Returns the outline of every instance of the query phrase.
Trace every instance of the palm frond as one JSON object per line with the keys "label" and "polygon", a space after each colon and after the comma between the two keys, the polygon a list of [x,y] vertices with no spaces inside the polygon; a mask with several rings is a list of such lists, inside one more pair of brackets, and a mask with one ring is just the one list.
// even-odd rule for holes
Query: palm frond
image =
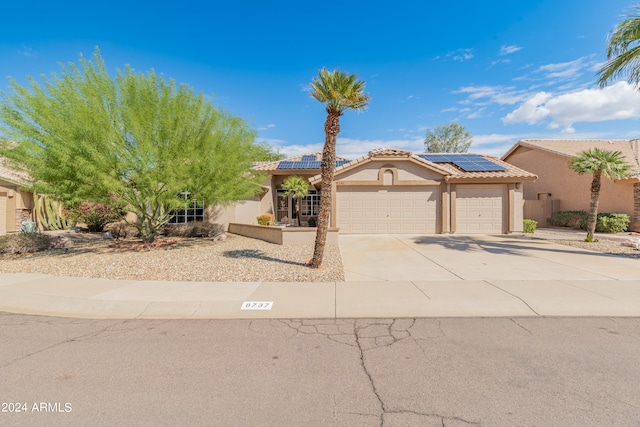
{"label": "palm frond", "polygon": [[326,105],[327,110],[335,113],[341,115],[343,110],[348,109],[360,110],[366,107],[370,98],[364,92],[365,86],[365,82],[357,80],[357,75],[342,72],[338,69],[331,71],[324,68],[318,71],[318,76],[312,79],[310,93],[313,98]]}
{"label": "palm frond", "polygon": [[637,88],[640,87],[640,6],[633,6],[627,15],[627,19],[619,23],[609,36],[607,51],[607,56],[608,62],[598,70],[597,74],[600,87],[604,87],[609,81],[616,79],[622,76],[626,76],[628,82]]}

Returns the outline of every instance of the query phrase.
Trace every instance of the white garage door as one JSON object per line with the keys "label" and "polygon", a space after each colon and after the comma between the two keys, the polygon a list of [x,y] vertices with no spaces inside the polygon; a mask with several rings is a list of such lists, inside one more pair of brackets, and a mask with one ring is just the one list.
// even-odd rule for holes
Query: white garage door
{"label": "white garage door", "polygon": [[457,185],[456,190],[456,233],[467,234],[480,234],[501,233],[505,232],[505,205],[506,189],[504,185]]}
{"label": "white garage door", "polygon": [[6,202],[7,198],[7,194],[5,193],[0,193],[0,235],[6,234],[7,212]]}
{"label": "white garage door", "polygon": [[431,234],[438,233],[440,196],[439,186],[422,187],[387,188],[381,187],[339,187],[337,191],[337,225],[342,233],[420,233]]}

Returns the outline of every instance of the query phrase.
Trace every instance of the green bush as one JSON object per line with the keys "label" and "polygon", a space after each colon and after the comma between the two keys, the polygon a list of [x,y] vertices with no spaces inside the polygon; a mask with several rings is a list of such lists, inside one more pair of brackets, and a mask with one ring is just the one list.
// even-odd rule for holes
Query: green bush
{"label": "green bush", "polygon": [[[585,211],[557,211],[547,220],[551,225],[586,230],[588,221],[588,213]],[[631,220],[627,214],[600,213],[597,215],[596,232],[614,233],[619,232],[623,232],[627,230]]]}
{"label": "green bush", "polygon": [[524,233],[534,233],[536,229],[537,225],[537,221],[529,219],[524,219],[523,222],[523,229]]}
{"label": "green bush", "polygon": [[198,221],[193,221],[185,224],[166,224],[161,231],[165,236],[172,237],[207,237],[212,238],[224,232],[224,229],[222,225]]}
{"label": "green bush", "polygon": [[51,247],[52,239],[50,235],[38,233],[21,233],[19,234],[12,234],[0,236],[0,255],[6,255],[32,253],[46,250]]}
{"label": "green bush", "polygon": [[630,223],[630,217],[626,214],[621,214],[603,213],[597,215],[596,232],[611,233],[626,232]]}
{"label": "green bush", "polygon": [[567,227],[577,229],[586,229],[587,222],[588,218],[588,213],[583,210],[578,211],[560,211],[553,213],[551,217],[547,218],[549,223],[554,226]]}

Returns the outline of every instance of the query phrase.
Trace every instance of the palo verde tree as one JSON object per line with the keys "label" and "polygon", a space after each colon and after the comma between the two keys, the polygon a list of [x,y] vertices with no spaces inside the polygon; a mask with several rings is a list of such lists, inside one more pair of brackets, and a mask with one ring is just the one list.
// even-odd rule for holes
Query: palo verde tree
{"label": "palo verde tree", "polygon": [[425,141],[425,151],[431,153],[464,153],[468,151],[472,142],[472,137],[471,133],[467,131],[465,127],[454,122],[449,125],[441,125],[427,131]]}
{"label": "palo verde tree", "polygon": [[185,191],[208,204],[223,204],[254,195],[259,189],[264,177],[251,170],[252,163],[266,150],[254,144],[255,133],[243,120],[215,107],[208,98],[185,85],[177,85],[152,71],[145,74],[137,73],[128,66],[114,77],[109,75],[97,48],[91,60],[80,57],[80,65],[69,64],[60,75],[54,74],[40,83],[30,77],[26,87],[11,79],[11,93],[4,94],[0,102],[0,137],[13,142],[0,147],[0,154],[8,158],[14,166],[28,173],[32,179],[32,190],[56,197],[71,206],[83,201],[108,203],[113,197],[124,204],[126,210],[135,214],[137,219],[134,224],[145,242],[153,241],[162,225],[169,220],[174,210],[188,207],[180,193]]}
{"label": "palo verde tree", "polygon": [[292,176],[283,181],[282,188],[286,190],[284,193],[286,196],[291,195],[295,202],[295,209],[297,221],[298,225],[300,225],[300,207],[301,199],[309,194],[309,181],[301,177],[297,176]]}
{"label": "palo verde tree", "polygon": [[631,172],[629,164],[625,162],[624,157],[621,152],[604,150],[595,148],[582,152],[576,157],[569,162],[569,167],[574,171],[580,175],[585,174],[589,174],[593,177],[590,189],[590,204],[587,227],[587,234],[586,241],[590,242],[594,241],[593,234],[594,236],[597,221],[597,217],[602,176],[612,179],[621,178],[629,176]]}
{"label": "palo verde tree", "polygon": [[358,80],[356,75],[344,73],[339,70],[329,71],[325,68],[318,71],[318,76],[312,79],[310,92],[311,96],[324,105],[327,113],[324,127],[325,133],[325,140],[321,164],[321,192],[319,213],[317,223],[317,232],[314,249],[314,253],[311,263],[311,268],[319,268],[322,263],[331,209],[331,187],[335,172],[336,158],[336,147],[337,135],[340,131],[340,125],[339,120],[345,110],[353,109],[359,111],[367,106],[370,97],[364,94],[365,82]]}

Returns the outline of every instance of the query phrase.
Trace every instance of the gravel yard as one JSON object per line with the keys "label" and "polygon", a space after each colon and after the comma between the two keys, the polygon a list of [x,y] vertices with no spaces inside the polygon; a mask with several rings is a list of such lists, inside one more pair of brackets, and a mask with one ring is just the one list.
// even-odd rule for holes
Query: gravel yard
{"label": "gravel yard", "polygon": [[144,250],[108,248],[108,244],[115,242],[103,240],[99,234],[79,233],[63,233],[72,240],[67,253],[62,249],[53,249],[39,253],[0,259],[0,273],[39,273],[60,276],[90,277],[129,280],[207,281],[224,282],[228,281],[245,282],[257,281],[280,282],[303,282],[344,281],[344,275],[338,245],[326,245],[323,266],[319,269],[311,269],[303,264],[313,256],[313,246],[282,246],[227,233],[227,240],[216,242],[206,239],[169,238],[178,242],[174,245]]}
{"label": "gravel yard", "polygon": [[585,242],[586,232],[560,229],[547,228],[547,229],[536,230],[533,235],[525,234],[524,238],[541,239],[546,240],[554,243],[605,253],[632,258],[640,259],[640,251],[632,247],[622,245],[623,242],[640,242],[640,236],[630,236],[629,233],[620,233],[611,237],[600,237],[598,242]]}
{"label": "gravel yard", "polygon": [[[162,238],[177,241],[175,245],[147,249],[108,248],[109,244],[116,241],[103,240],[100,234],[64,232],[62,235],[72,240],[66,253],[64,249],[56,249],[34,254],[0,258],[0,273],[39,273],[60,276],[88,277],[127,280],[145,280],[239,282],[263,281],[272,282],[324,282],[344,281],[344,272],[338,245],[327,245],[322,269],[314,270],[303,264],[311,258],[314,249],[310,246],[282,246],[227,233],[227,239],[217,243],[209,239]],[[621,245],[621,239],[639,241],[640,237],[618,236],[620,240],[616,241],[601,238],[599,242],[591,243],[584,242],[585,234],[558,229],[542,229],[531,235],[514,236],[527,239],[541,239],[560,244],[633,258],[640,258],[640,250]]]}

